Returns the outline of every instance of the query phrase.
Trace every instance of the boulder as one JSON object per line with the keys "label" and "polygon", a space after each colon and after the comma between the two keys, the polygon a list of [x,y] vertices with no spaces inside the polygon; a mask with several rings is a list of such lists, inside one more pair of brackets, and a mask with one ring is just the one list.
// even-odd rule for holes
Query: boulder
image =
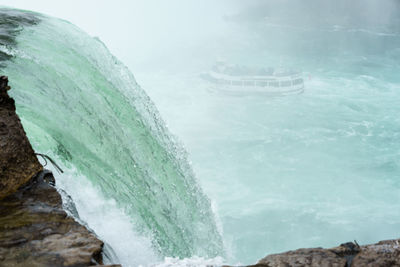
{"label": "boulder", "polygon": [[309,249],[300,249],[293,251],[285,252],[287,253],[269,255],[261,260],[259,262],[256,266],[263,264],[267,266],[287,266],[298,267],[305,266],[316,267],[325,266],[338,267],[342,267],[346,266],[346,259],[337,255],[334,252],[320,248],[311,248]]}
{"label": "boulder", "polygon": [[391,240],[381,241],[375,244],[363,246],[360,252],[353,258],[352,266],[376,267],[385,266],[400,266],[400,238],[395,240]]}
{"label": "boulder", "polygon": [[360,246],[356,243],[349,242],[330,249],[316,248],[300,249],[277,254],[272,254],[260,260],[254,267],[338,267],[381,267],[400,266],[400,239],[393,240],[381,241],[375,244]]}

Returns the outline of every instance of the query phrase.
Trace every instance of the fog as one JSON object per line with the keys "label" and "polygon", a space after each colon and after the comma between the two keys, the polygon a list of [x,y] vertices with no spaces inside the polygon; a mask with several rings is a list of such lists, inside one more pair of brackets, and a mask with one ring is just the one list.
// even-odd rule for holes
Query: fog
{"label": "fog", "polygon": [[[0,4],[40,12],[70,21],[91,35],[100,38],[117,58],[127,65],[143,88],[154,102],[171,131],[185,146],[197,178],[210,198],[223,233],[227,262],[251,264],[267,254],[303,247],[330,247],[355,239],[361,244],[397,237],[400,218],[394,211],[399,209],[400,188],[398,178],[400,171],[398,134],[400,127],[399,115],[400,67],[400,0],[228,0],[108,1],[0,0]],[[304,79],[304,90],[302,94],[279,97],[269,97],[247,94],[241,97],[225,94],[199,77],[201,73],[209,71],[214,63],[219,59],[252,67],[283,67],[301,72]]]}
{"label": "fog", "polygon": [[[16,0],[0,0],[1,5],[36,11],[68,20],[93,36],[97,36],[107,45],[111,52],[124,62],[132,71],[155,70],[170,68],[179,64],[178,70],[186,67],[194,61],[203,60],[205,56],[208,64],[223,54],[223,49],[218,45],[222,42],[227,42],[231,48],[236,46],[239,50],[242,39],[248,39],[250,34],[260,30],[253,23],[275,24],[284,25],[294,27],[327,27],[334,26],[378,30],[384,29],[398,32],[400,27],[399,17],[400,1],[392,0],[325,1],[311,0],[306,1],[270,0],[254,0],[246,1],[234,0],[206,1],[181,0],[163,1],[159,0],[141,1],[133,1],[123,0],[113,1],[91,0],[86,1]],[[281,36],[280,43],[287,37]],[[291,45],[284,44],[290,49]]]}
{"label": "fog", "polygon": [[161,60],[170,60],[171,53],[179,56],[180,50],[203,44],[207,38],[211,38],[221,32],[222,15],[234,13],[238,8],[237,4],[232,5],[222,1],[181,1],[177,0],[169,1],[98,1],[94,0],[84,1],[52,1],[48,0],[30,1],[13,0],[7,1],[2,0],[0,4],[13,7],[36,11],[68,20],[93,36],[98,36],[108,47],[112,52],[133,70],[140,69],[142,65],[158,66]]}

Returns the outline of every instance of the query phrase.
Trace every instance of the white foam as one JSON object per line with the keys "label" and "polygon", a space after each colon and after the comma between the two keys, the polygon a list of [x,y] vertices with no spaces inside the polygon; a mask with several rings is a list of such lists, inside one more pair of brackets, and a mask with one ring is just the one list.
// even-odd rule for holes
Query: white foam
{"label": "white foam", "polygon": [[211,259],[207,259],[200,257],[194,256],[194,257],[182,259],[169,257],[166,257],[163,262],[153,265],[151,266],[158,267],[199,267],[218,266],[222,266],[224,263],[224,259],[221,257],[216,257]]}
{"label": "white foam", "polygon": [[135,229],[134,224],[131,220],[117,205],[115,201],[106,199],[98,189],[85,177],[75,170],[71,168],[67,170],[63,167],[65,171],[63,174],[58,174],[57,171],[49,166],[45,167],[52,170],[56,180],[57,187],[67,192],[72,198],[76,206],[80,219],[88,225],[98,236],[103,241],[112,247],[117,257],[118,258],[111,258],[112,263],[121,263],[124,267],[137,266],[148,266],[158,261],[159,257],[152,247],[151,243],[151,239],[140,234]]}

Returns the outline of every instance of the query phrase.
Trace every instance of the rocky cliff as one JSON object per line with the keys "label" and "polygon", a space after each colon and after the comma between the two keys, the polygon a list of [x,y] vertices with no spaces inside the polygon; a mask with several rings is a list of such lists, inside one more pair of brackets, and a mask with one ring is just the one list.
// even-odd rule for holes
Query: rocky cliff
{"label": "rocky cliff", "polygon": [[22,185],[29,181],[36,174],[43,169],[36,157],[32,148],[27,138],[20,121],[16,114],[14,100],[8,96],[7,92],[10,88],[8,85],[8,78],[3,76],[4,77],[0,77],[0,199],[14,192]]}
{"label": "rocky cliff", "polygon": [[3,76],[0,79],[0,266],[85,266],[102,264],[102,254],[103,242],[87,229],[78,223],[63,210],[61,196],[53,186],[55,182],[53,175],[49,171],[44,171],[35,154],[26,136],[20,121],[15,112],[14,100],[8,96],[8,78]]}

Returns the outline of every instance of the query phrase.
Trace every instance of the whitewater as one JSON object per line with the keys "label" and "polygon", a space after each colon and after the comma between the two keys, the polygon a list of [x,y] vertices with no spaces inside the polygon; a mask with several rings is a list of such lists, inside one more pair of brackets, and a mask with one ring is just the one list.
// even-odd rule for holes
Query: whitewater
{"label": "whitewater", "polygon": [[[397,237],[400,224],[400,182],[400,117],[400,27],[378,27],[352,24],[343,26],[338,24],[306,25],[280,20],[237,21],[233,18],[226,21],[231,26],[221,38],[208,43],[201,51],[191,52],[191,63],[162,72],[138,71],[134,75],[112,55],[98,38],[91,37],[70,23],[35,13],[2,9],[1,14],[7,23],[0,24],[0,68],[9,78],[18,113],[34,149],[52,157],[67,171],[61,175],[54,170],[59,190],[70,194],[78,213],[70,213],[95,232],[106,244],[106,260],[129,266],[146,266],[251,264],[268,254],[304,247],[329,247],[354,240],[361,244]],[[199,76],[214,63],[217,55],[232,62],[256,66],[284,66],[303,71],[306,86],[303,94],[285,97],[231,96],[219,92]],[[64,196],[67,208],[69,199]]]}

